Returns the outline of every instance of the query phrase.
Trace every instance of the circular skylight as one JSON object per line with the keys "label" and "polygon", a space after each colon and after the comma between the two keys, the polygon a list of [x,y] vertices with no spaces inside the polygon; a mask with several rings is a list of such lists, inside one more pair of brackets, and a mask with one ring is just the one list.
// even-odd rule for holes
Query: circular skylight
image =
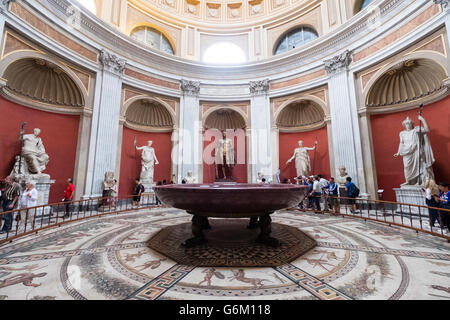
{"label": "circular skylight", "polygon": [[207,63],[216,64],[237,64],[246,62],[247,58],[245,53],[240,47],[235,44],[228,42],[220,42],[222,43],[217,43],[210,46],[205,52],[203,56],[203,61]]}

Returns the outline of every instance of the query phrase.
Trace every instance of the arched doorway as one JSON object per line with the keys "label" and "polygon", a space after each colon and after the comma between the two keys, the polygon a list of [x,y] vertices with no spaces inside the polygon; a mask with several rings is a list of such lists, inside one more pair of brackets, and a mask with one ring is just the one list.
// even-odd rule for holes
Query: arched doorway
{"label": "arched doorway", "polygon": [[215,108],[203,116],[204,139],[203,166],[203,183],[213,183],[217,179],[217,173],[220,180],[224,177],[220,170],[215,170],[220,168],[216,168],[215,157],[216,147],[224,132],[228,133],[226,137],[232,140],[234,151],[234,158],[235,164],[231,170],[233,180],[240,183],[247,183],[247,139],[246,134],[247,122],[245,116],[236,110],[229,108]]}

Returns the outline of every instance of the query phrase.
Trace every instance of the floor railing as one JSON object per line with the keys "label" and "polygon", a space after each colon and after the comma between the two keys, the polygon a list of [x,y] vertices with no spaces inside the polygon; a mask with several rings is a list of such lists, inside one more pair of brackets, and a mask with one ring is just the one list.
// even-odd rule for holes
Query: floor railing
{"label": "floor railing", "polygon": [[28,208],[22,208],[0,213],[0,217],[2,224],[2,232],[0,235],[0,244],[11,241],[20,237],[41,231],[50,228],[64,225],[73,222],[106,215],[117,214],[139,210],[146,209],[150,207],[158,207],[154,193],[141,194],[139,201],[134,196],[128,196],[120,198],[116,197],[102,197],[66,202],[61,202]]}
{"label": "floor railing", "polygon": [[[371,200],[363,198],[334,197],[334,203],[339,205],[339,211],[335,213],[330,209],[331,197],[325,196],[320,196],[321,206],[320,210],[314,210],[318,213],[322,213],[326,212],[340,216],[356,218],[383,223],[415,230],[417,232],[423,232],[446,239],[450,243],[450,234],[447,226],[450,222],[450,210],[442,208],[411,204],[377,200]],[[297,209],[301,211],[308,211],[309,198],[302,203],[302,207]],[[433,215],[437,217],[433,228],[432,219]],[[355,202],[356,211],[352,212],[352,203]],[[311,202],[314,208],[314,201]]]}

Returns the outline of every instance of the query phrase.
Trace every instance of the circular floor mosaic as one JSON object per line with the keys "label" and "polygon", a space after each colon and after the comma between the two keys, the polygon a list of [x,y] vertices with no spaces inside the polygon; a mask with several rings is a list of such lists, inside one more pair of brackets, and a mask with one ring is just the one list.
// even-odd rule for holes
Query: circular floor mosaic
{"label": "circular floor mosaic", "polygon": [[181,224],[164,228],[149,240],[148,247],[174,260],[179,264],[210,267],[277,267],[291,262],[316,246],[316,241],[300,230],[300,229],[277,223],[273,223],[271,236],[281,241],[281,246],[276,248],[256,243],[259,233],[259,229],[247,230],[248,219],[210,219],[211,229],[204,231],[208,243],[192,248],[186,248],[181,245],[184,241],[192,236],[191,223]]}
{"label": "circular floor mosaic", "polygon": [[[191,216],[179,210],[162,208],[149,211],[102,217],[44,231],[0,247],[0,299],[104,299],[109,300],[132,299],[160,300],[207,299],[266,299],[270,300],[283,299],[297,300],[408,299],[450,300],[450,245],[445,240],[405,229],[355,219],[290,211],[281,211],[272,215],[273,223],[300,230],[316,241],[317,246],[288,263],[274,267],[229,266],[225,267],[211,266],[204,267],[180,263],[148,247],[148,241],[166,227],[190,224]],[[211,238],[224,239],[218,228],[213,228],[210,233]],[[233,235],[230,230],[228,242],[233,243]]]}

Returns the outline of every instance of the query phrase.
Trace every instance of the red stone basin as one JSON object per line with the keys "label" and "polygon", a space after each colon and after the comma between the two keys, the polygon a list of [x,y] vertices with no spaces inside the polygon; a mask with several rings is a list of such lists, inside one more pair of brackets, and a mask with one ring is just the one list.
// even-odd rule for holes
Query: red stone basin
{"label": "red stone basin", "polygon": [[163,203],[172,207],[185,210],[189,213],[205,217],[240,218],[259,216],[273,213],[275,211],[286,208],[294,207],[303,200],[307,192],[307,186],[292,185],[286,184],[237,184],[184,184],[155,186],[155,192],[157,196]]}

